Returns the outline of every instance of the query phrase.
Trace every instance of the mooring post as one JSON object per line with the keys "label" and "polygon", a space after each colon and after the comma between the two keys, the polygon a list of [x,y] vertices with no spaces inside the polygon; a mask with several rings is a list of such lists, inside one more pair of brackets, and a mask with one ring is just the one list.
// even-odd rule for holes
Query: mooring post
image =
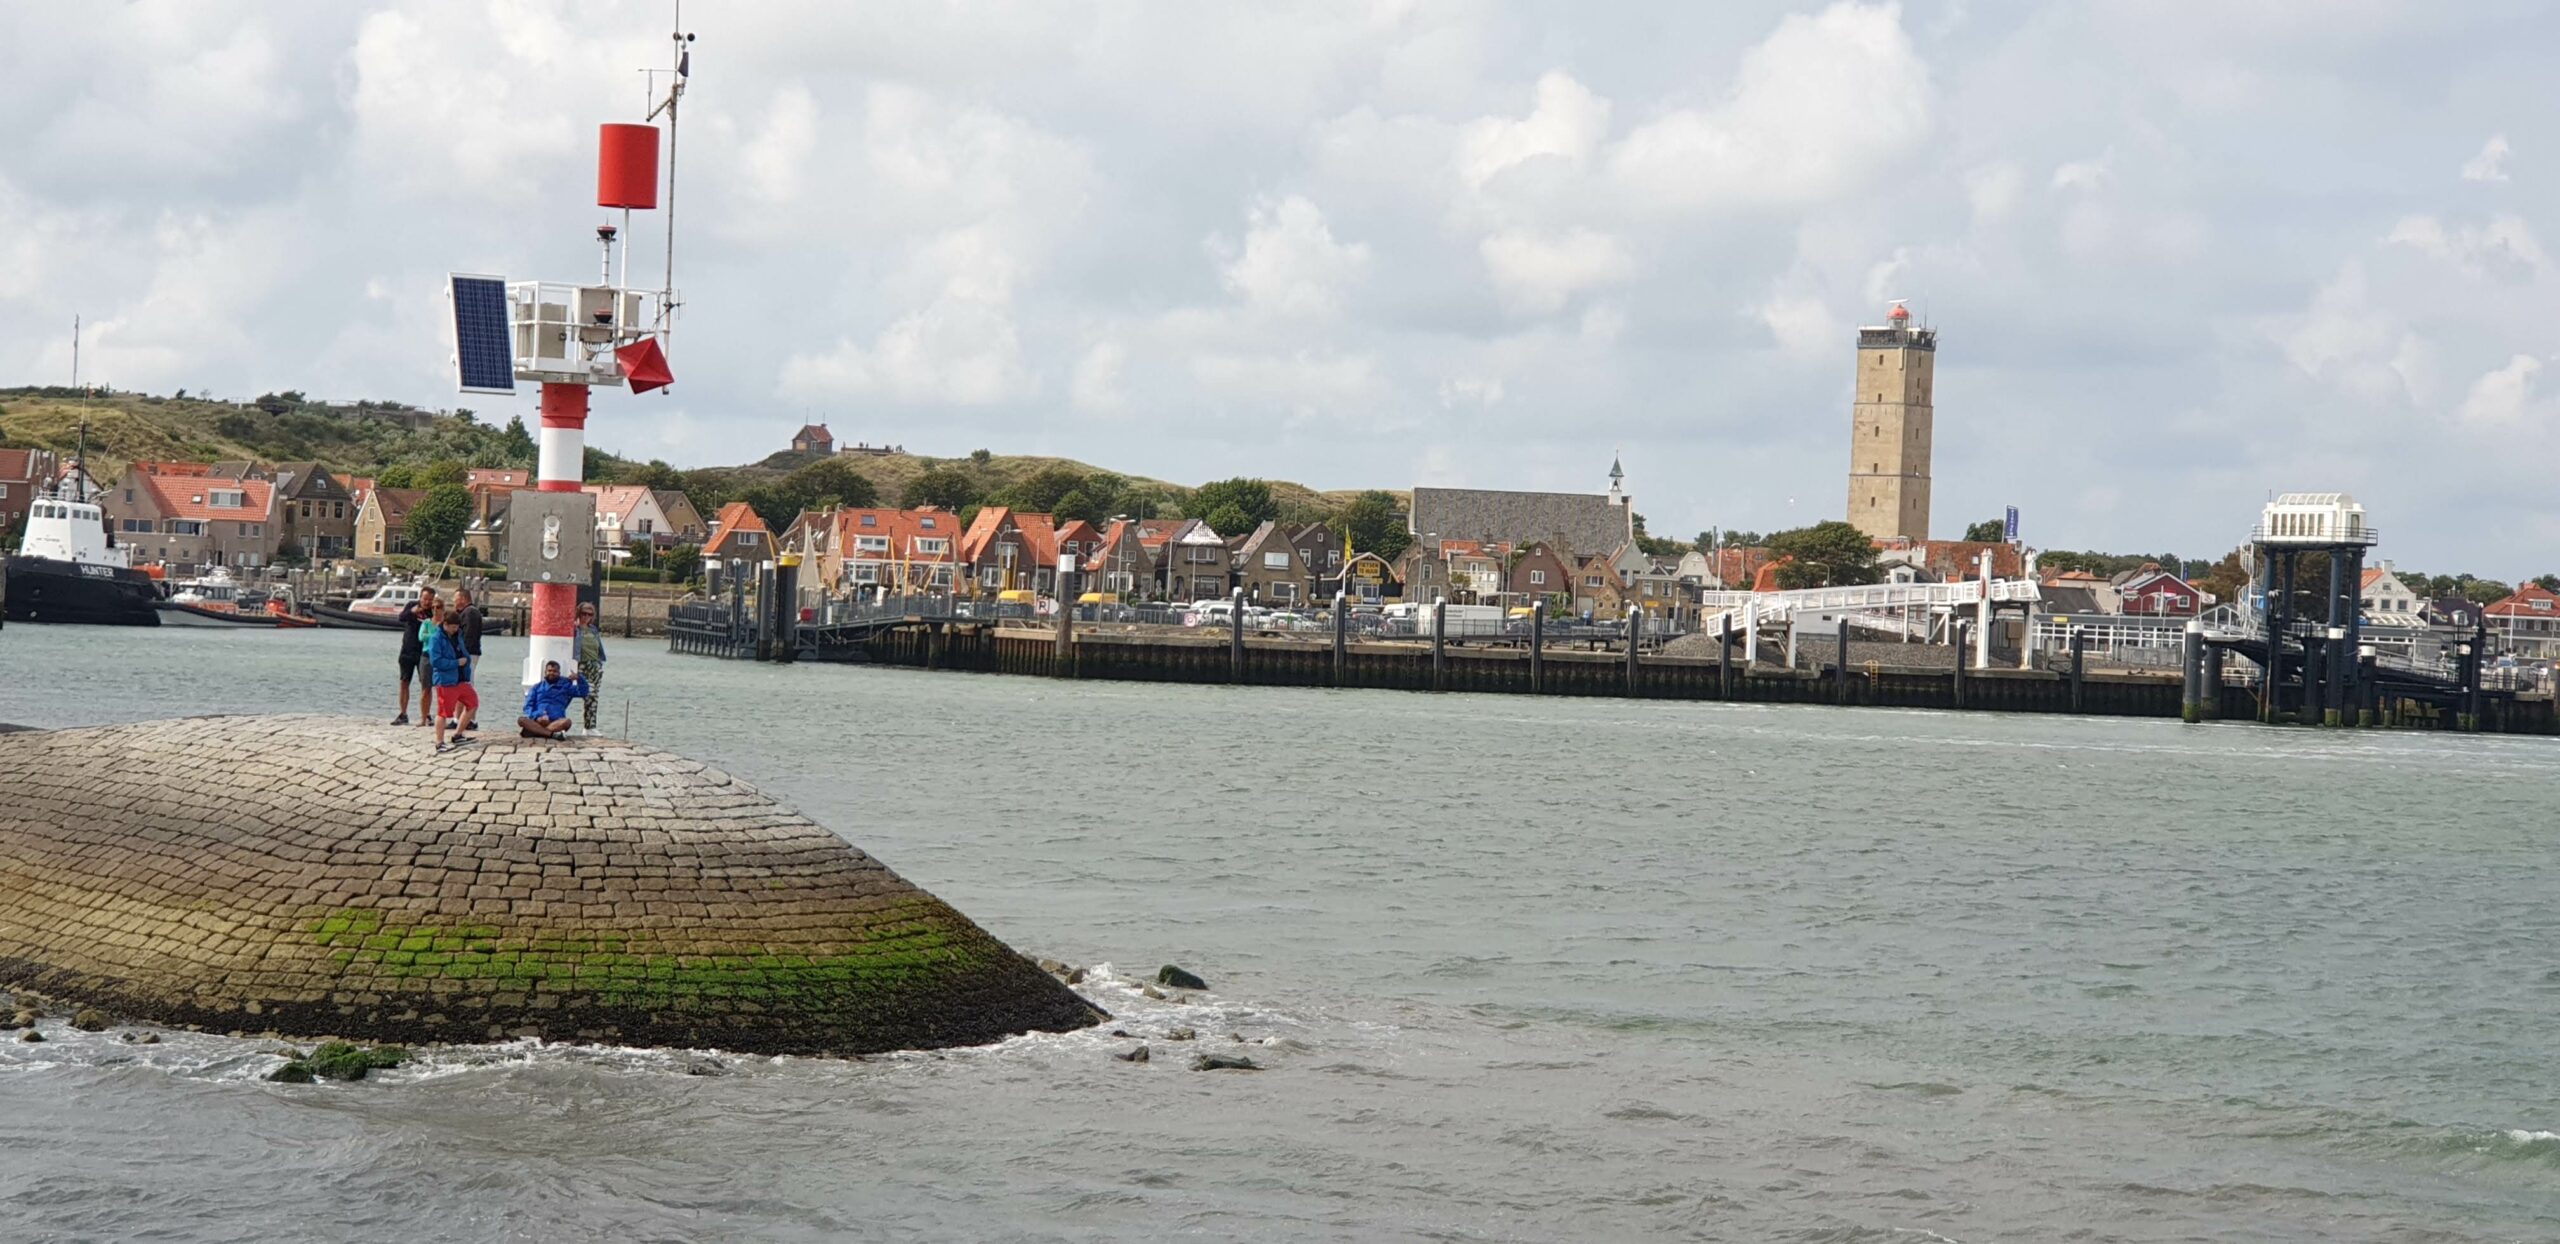
{"label": "mooring post", "polygon": [[2474,641],[2460,645],[2462,681],[2458,727],[2466,733],[2479,729],[2480,706],[2485,652],[2485,628],[2476,634]]}
{"label": "mooring post", "polygon": [[1073,554],[1061,553],[1057,565],[1056,601],[1057,609],[1054,643],[1052,677],[1072,677],[1073,654],[1074,574]]}
{"label": "mooring post", "polygon": [[1334,625],[1332,656],[1332,685],[1338,688],[1345,685],[1347,666],[1348,603],[1346,592],[1338,589],[1333,601]]}
{"label": "mooring post", "polygon": [[2203,666],[2199,681],[2199,717],[2203,720],[2215,720],[2219,718],[2219,697],[2223,688],[2224,649],[2216,645],[2206,645],[2202,658]]}
{"label": "mooring post", "polygon": [[1718,651],[1718,687],[1719,699],[1732,699],[1732,683],[1733,663],[1732,659],[1733,621],[1730,610],[1721,615],[1720,640]]}
{"label": "mooring post", "polygon": [[1431,615],[1432,651],[1431,674],[1431,690],[1435,692],[1446,690],[1445,673],[1446,626],[1446,597],[1442,596],[1434,599]]}
{"label": "mooring post", "polygon": [[2202,720],[2203,643],[2203,623],[2201,618],[2189,618],[2185,624],[2182,645],[2183,688],[2182,693],[2182,721],[2193,725]]}
{"label": "mooring post", "polygon": [[797,601],[797,571],[799,559],[797,554],[786,554],[777,559],[774,574],[776,598],[773,660],[790,663],[798,656],[797,637],[799,617]]}
{"label": "mooring post", "polygon": [[1241,685],[1244,681],[1245,652],[1244,637],[1245,615],[1244,590],[1239,586],[1231,590],[1231,609],[1230,682]]}
{"label": "mooring post", "polygon": [[[2348,682],[2347,669],[2351,658],[2347,643],[2347,630],[2342,624],[2326,627],[2323,666],[2322,724],[2329,727],[2340,727],[2344,725],[2346,691]],[[2339,563],[2333,558],[2333,569]]]}
{"label": "mooring post", "polygon": [[1530,624],[1530,694],[1543,694],[1545,690],[1543,655],[1543,632],[1544,604],[1543,600],[1533,603]]}
{"label": "mooring post", "polygon": [[1967,650],[1968,624],[1960,620],[1953,620],[1953,656],[1954,660],[1951,693],[1952,707],[1962,709],[1966,704],[1968,654]]}
{"label": "mooring post", "polygon": [[1837,703],[1845,707],[1849,701],[1849,620],[1844,614],[1837,619],[1835,690]]}
{"label": "mooring post", "polygon": [[2070,711],[2076,714],[2085,711],[2085,662],[2086,632],[2075,625],[2071,630],[2069,640],[2070,663],[2069,684],[2069,701]]}
{"label": "mooring post", "polygon": [[2368,728],[2376,724],[2377,699],[2375,674],[2378,654],[2373,646],[2360,644],[2357,648],[2357,679],[2355,687],[2356,707],[2356,725],[2360,728]]}
{"label": "mooring post", "polygon": [[1644,617],[1641,606],[1630,606],[1626,616],[1626,642],[1624,694],[1631,698],[1641,694],[1639,660],[1640,639]]}

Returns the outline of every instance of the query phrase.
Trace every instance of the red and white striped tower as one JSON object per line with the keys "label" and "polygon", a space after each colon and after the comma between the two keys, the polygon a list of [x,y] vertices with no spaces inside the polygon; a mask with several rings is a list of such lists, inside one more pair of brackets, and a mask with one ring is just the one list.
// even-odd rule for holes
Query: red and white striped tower
{"label": "red and white striped tower", "polygon": [[[542,492],[578,492],[583,487],[584,429],[589,410],[588,384],[547,382],[541,386],[537,486]],[[541,680],[544,663],[557,660],[564,671],[576,670],[574,643],[575,612],[578,586],[571,583],[536,583],[531,586],[530,637],[523,677],[526,686]]]}

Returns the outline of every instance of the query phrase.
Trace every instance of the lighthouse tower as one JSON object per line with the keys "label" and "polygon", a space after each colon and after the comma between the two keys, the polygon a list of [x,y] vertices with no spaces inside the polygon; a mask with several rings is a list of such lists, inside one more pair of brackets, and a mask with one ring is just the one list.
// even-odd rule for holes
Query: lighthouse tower
{"label": "lighthouse tower", "polygon": [[1858,329],[1847,520],[1872,538],[1923,541],[1929,537],[1935,330],[1914,326],[1906,306],[1896,300],[1883,325]]}
{"label": "lighthouse tower", "polygon": [[[511,282],[499,277],[453,274],[448,285],[459,387],[466,392],[514,394],[518,380],[540,385],[537,487],[512,494],[508,509],[507,577],[530,585],[529,645],[522,676],[527,686],[538,680],[547,661],[574,668],[574,615],[580,588],[594,582],[594,505],[583,483],[585,431],[594,386],[622,387],[641,394],[673,383],[664,348],[678,301],[672,285],[672,223],[668,227],[668,274],[654,291],[626,285],[631,213],[660,206],[660,130],[649,124],[604,124],[598,133],[598,204],[621,218],[595,227],[600,279],[594,283]],[[668,94],[650,113],[668,116],[667,147],[672,150],[677,105],[689,76],[689,35],[679,32]],[[672,167],[665,184],[672,200]]]}

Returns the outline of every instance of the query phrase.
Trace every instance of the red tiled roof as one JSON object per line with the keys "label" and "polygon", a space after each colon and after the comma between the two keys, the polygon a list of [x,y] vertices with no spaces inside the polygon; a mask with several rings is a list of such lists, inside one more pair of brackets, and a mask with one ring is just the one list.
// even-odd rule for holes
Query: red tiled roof
{"label": "red tiled roof", "polygon": [[2560,596],[2528,581],[2509,596],[2486,606],[2483,612],[2489,616],[2549,616],[2560,613]]}
{"label": "red tiled roof", "polygon": [[633,508],[650,495],[650,489],[641,485],[585,485],[581,490],[596,498],[596,509],[599,514],[613,514],[627,519]]}
{"label": "red tiled roof", "polygon": [[705,558],[725,556],[732,536],[742,532],[762,533],[769,538],[771,533],[762,520],[748,503],[740,501],[722,505],[716,520],[717,532],[703,548],[702,553]]}
{"label": "red tiled roof", "polygon": [[1161,550],[1190,520],[1182,519],[1152,518],[1138,520],[1134,525],[1140,544],[1152,551]]}
{"label": "red tiled roof", "polygon": [[0,481],[21,482],[33,482],[35,451],[30,449],[0,449]]}
{"label": "red tiled roof", "polygon": [[1755,581],[1757,572],[1773,560],[1769,550],[1758,546],[1731,546],[1709,551],[1707,558],[1710,570],[1718,582],[1729,588]]}
{"label": "red tiled roof", "polygon": [[963,536],[960,551],[963,560],[975,564],[983,554],[987,546],[1002,528],[1010,511],[1003,506],[985,506],[974,515]]}
{"label": "red tiled roof", "polygon": [[[897,560],[941,563],[958,561],[961,531],[954,513],[934,507],[921,507],[910,510],[882,508],[843,509],[835,512],[836,549],[841,556],[853,560]],[[890,542],[887,554],[856,557],[855,537],[886,537]],[[920,551],[914,543],[920,539],[939,539],[951,541],[940,554]],[[863,526],[865,516],[872,520],[871,526]],[[929,519],[934,524],[930,529],[924,525]]]}
{"label": "red tiled roof", "polygon": [[528,488],[532,486],[531,471],[515,469],[473,468],[466,471],[466,487],[476,488],[486,486],[513,489]]}
{"label": "red tiled roof", "polygon": [[1052,514],[1018,512],[1013,513],[1013,521],[1035,566],[1054,566],[1057,559],[1058,532]]}
{"label": "red tiled roof", "polygon": [[805,424],[793,437],[793,441],[810,440],[823,440],[831,443],[834,439],[825,424]]}
{"label": "red tiled roof", "polygon": [[[273,483],[255,479],[231,480],[191,474],[179,475],[143,474],[136,477],[139,486],[152,492],[161,515],[166,518],[213,522],[266,522],[271,518]],[[240,505],[217,505],[211,500],[217,493],[241,493]]]}

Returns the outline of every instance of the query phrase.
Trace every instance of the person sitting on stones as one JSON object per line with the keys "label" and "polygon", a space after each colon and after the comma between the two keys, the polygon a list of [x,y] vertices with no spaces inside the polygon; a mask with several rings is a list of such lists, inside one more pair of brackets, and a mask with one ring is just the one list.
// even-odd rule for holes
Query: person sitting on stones
{"label": "person sitting on stones", "polygon": [[571,728],[568,707],[570,700],[590,696],[591,690],[582,678],[563,678],[559,662],[553,660],[544,662],[543,678],[528,688],[522,715],[519,720],[521,735],[528,738],[555,739],[565,736]]}
{"label": "person sitting on stones", "polygon": [[446,748],[446,730],[455,728],[454,747],[473,741],[466,730],[456,729],[456,723],[468,722],[470,710],[476,709],[477,695],[467,677],[469,657],[460,633],[461,621],[458,611],[448,606],[439,609],[426,644],[426,657],[436,685],[436,704],[432,707],[437,750]]}

